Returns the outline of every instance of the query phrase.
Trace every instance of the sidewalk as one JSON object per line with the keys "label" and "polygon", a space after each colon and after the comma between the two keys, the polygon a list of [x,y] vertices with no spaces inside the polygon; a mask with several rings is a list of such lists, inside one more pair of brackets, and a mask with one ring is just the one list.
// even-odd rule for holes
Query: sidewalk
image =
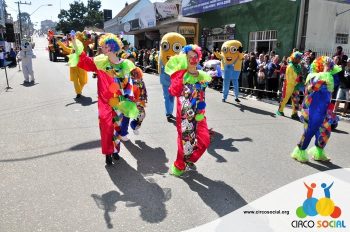
{"label": "sidewalk", "polygon": [[[15,78],[22,78],[23,80],[23,75],[21,70],[20,72],[17,64],[17,67],[11,68],[6,68],[7,75],[9,86],[13,88],[14,87],[10,85],[14,83]],[[6,87],[7,87],[7,82],[6,77],[5,68],[0,68],[0,77],[1,75],[0,82],[0,94],[7,91]],[[12,89],[8,90],[8,91],[12,91],[10,90]],[[17,81],[16,82],[17,84]]]}
{"label": "sidewalk", "polygon": [[[257,97],[250,94],[247,94],[240,92],[241,98],[242,98],[250,100],[258,101],[274,105],[276,105],[278,108],[279,102],[273,99],[264,98],[260,99],[257,98]],[[341,115],[339,111],[338,110],[337,115],[340,119],[342,121],[350,122],[350,114],[348,113],[347,112],[346,116]],[[344,110],[344,103],[340,103],[339,108],[340,109]],[[234,96],[234,93],[231,89],[229,92],[229,95]],[[286,107],[287,108],[291,109],[291,105],[289,104],[287,104]],[[220,93],[222,92],[221,90]]]}

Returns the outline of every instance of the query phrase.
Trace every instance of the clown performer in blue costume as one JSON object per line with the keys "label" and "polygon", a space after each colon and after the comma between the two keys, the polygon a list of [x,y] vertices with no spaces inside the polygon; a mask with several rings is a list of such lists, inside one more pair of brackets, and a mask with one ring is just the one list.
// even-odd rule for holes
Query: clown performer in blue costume
{"label": "clown performer in blue costume", "polygon": [[[326,56],[321,56],[314,61],[311,66],[311,72],[307,77],[305,84],[305,89],[304,93],[305,97],[302,106],[302,112],[301,119],[304,124],[304,132],[298,144],[290,155],[296,160],[303,163],[308,162],[308,154],[312,156],[315,161],[327,161],[331,160],[327,156],[324,150],[331,134],[331,126],[329,122],[330,115],[328,110],[331,103],[331,98],[334,87],[334,82],[333,75],[341,71],[340,67],[334,64],[333,60]],[[308,146],[313,136],[315,136],[315,146],[311,148],[306,152]]]}
{"label": "clown performer in blue costume", "polygon": [[169,123],[175,120],[175,117],[173,116],[174,102],[174,96],[169,95],[170,80],[170,76],[164,72],[165,66],[171,57],[180,53],[182,49],[186,44],[186,39],[180,34],[173,32],[165,34],[162,38],[160,47],[158,71],[160,75],[160,82],[162,86],[166,113],[166,116]]}
{"label": "clown performer in blue costume", "polygon": [[234,87],[235,101],[240,104],[239,95],[239,78],[242,67],[242,62],[244,57],[242,52],[243,48],[241,42],[237,40],[230,40],[225,42],[222,46],[221,53],[215,52],[215,56],[221,60],[221,68],[223,71],[224,76],[223,77],[223,97],[222,101],[225,103],[228,95],[231,82],[233,83]]}

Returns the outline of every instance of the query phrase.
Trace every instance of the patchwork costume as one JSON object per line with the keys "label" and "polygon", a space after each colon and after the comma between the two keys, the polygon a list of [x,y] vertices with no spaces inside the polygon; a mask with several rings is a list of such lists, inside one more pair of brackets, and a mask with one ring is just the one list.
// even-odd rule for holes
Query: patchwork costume
{"label": "patchwork costume", "polygon": [[226,101],[228,95],[231,82],[232,82],[234,86],[234,90],[235,98],[236,102],[240,102],[239,98],[239,78],[242,67],[242,62],[244,57],[242,52],[243,50],[241,42],[237,40],[229,40],[223,44],[221,49],[221,53],[216,52],[215,54],[217,58],[221,59],[221,68],[223,71],[223,101]]}
{"label": "patchwork costume", "polygon": [[290,58],[291,61],[287,67],[285,75],[285,79],[283,85],[282,95],[282,99],[279,105],[279,109],[275,114],[284,116],[284,110],[285,106],[291,97],[292,97],[292,115],[291,117],[295,119],[299,119],[297,112],[299,109],[299,99],[300,101],[299,93],[301,86],[299,85],[303,85],[302,80],[302,69],[300,64],[299,64],[302,57],[302,53],[298,52],[294,52]]}
{"label": "patchwork costume", "polygon": [[170,58],[175,55],[180,53],[182,49],[186,44],[185,38],[181,35],[175,32],[171,32],[166,34],[162,37],[160,49],[158,69],[160,76],[160,82],[162,86],[165,106],[166,115],[169,121],[172,117],[174,105],[174,97],[169,94],[170,77],[165,71],[165,66]]}
{"label": "patchwork costume", "polygon": [[[186,54],[182,54],[170,58],[164,70],[171,76],[171,83],[169,89],[170,94],[177,97],[176,106],[177,104],[176,124],[178,135],[177,143],[178,145],[177,158],[171,169],[172,173],[177,176],[181,176],[184,172],[187,166],[192,166],[203,154],[210,144],[210,139],[209,132],[205,116],[204,116],[206,104],[205,101],[205,89],[207,83],[211,81],[211,77],[203,71],[198,70],[198,74],[196,77],[187,71],[187,58]],[[186,47],[194,45],[187,45]]]}
{"label": "patchwork costume", "polygon": [[[135,67],[131,61],[127,60],[120,60],[120,62],[116,64],[111,63],[108,56],[102,54],[93,58],[87,56],[87,55],[83,50],[83,45],[77,40],[77,44],[76,53],[70,55],[70,65],[73,67],[77,66],[87,71],[97,73],[98,105],[99,123],[101,138],[102,153],[106,155],[117,154],[120,152],[120,126],[124,115],[135,120],[139,113],[135,102],[133,102],[134,98],[133,91],[133,85],[130,73]],[[113,35],[106,34],[100,38],[107,45],[113,43],[117,38]],[[121,45],[117,44],[112,44],[115,48],[116,52],[120,50]]]}
{"label": "patchwork costume", "polygon": [[131,127],[134,131],[139,129],[146,115],[145,109],[148,98],[147,93],[146,86],[143,80],[143,74],[142,70],[138,67],[136,67],[133,71],[132,69],[131,76],[133,81],[133,85],[134,101],[136,102],[139,113],[136,119],[132,120],[130,124]]}
{"label": "patchwork costume", "polygon": [[[315,136],[315,147],[308,150],[308,153],[313,156],[314,159],[320,161],[327,161],[329,160],[324,151],[326,145],[330,136],[331,132],[330,116],[332,112],[331,104],[331,98],[334,87],[334,82],[332,74],[338,73],[342,69],[333,63],[330,57],[321,56],[312,63],[312,72],[307,77],[305,85],[305,98],[303,102],[301,119],[304,123],[304,132],[297,146],[290,156],[300,162],[307,162],[308,158],[306,150],[313,136]],[[326,72],[324,70],[324,66],[330,63],[330,71]]]}
{"label": "patchwork costume", "polygon": [[[133,82],[133,86],[134,102],[136,102],[137,108],[139,112],[139,113],[136,119],[134,119],[130,122],[130,126],[133,130],[135,134],[139,134],[138,129],[140,128],[143,121],[146,115],[145,109],[147,101],[147,93],[146,86],[143,80],[143,74],[142,70],[138,67],[137,67],[131,71],[131,77]],[[121,128],[121,135],[122,137],[127,135],[128,133],[129,121],[131,120],[127,117],[124,117],[122,121]]]}

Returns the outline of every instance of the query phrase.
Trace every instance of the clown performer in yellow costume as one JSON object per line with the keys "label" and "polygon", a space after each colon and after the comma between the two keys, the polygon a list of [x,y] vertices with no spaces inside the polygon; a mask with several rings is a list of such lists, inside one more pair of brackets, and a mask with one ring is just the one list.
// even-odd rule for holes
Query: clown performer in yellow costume
{"label": "clown performer in yellow costume", "polygon": [[[76,66],[77,67],[70,67],[70,79],[74,84],[75,91],[77,95],[76,94],[76,98],[80,98],[81,96],[84,85],[86,84],[88,79],[86,71]],[[66,46],[62,41],[58,41],[57,44],[61,47],[64,52],[68,54],[72,54],[74,51],[71,42],[69,42],[69,46]],[[84,34],[85,33],[77,32],[77,39],[78,39],[83,43],[85,52],[88,48],[89,42],[86,35],[85,37]]]}
{"label": "clown performer in yellow costume", "polygon": [[284,116],[284,110],[285,106],[291,97],[292,103],[292,113],[291,118],[299,121],[300,119],[297,112],[299,109],[299,85],[302,85],[302,78],[301,74],[302,69],[300,63],[302,59],[302,53],[298,52],[293,52],[289,59],[289,63],[287,67],[285,76],[286,76],[283,86],[281,103],[280,101],[278,112],[277,110],[276,115],[283,116]]}
{"label": "clown performer in yellow costume", "polygon": [[168,122],[175,120],[175,117],[173,116],[174,102],[174,96],[171,96],[169,92],[170,82],[170,76],[165,73],[165,66],[171,57],[180,53],[182,49],[186,44],[186,39],[180,34],[172,32],[166,34],[162,37],[159,58],[158,71],[160,75],[160,82],[162,86],[165,105],[166,115]]}
{"label": "clown performer in yellow costume", "polygon": [[238,82],[240,74],[242,68],[243,52],[242,54],[243,48],[241,42],[237,40],[229,40],[223,44],[221,49],[221,53],[215,52],[215,56],[221,60],[221,68],[224,74],[223,85],[223,97],[222,102],[226,102],[231,82],[233,82],[234,88],[235,100],[238,104],[240,102],[239,98],[239,82]]}

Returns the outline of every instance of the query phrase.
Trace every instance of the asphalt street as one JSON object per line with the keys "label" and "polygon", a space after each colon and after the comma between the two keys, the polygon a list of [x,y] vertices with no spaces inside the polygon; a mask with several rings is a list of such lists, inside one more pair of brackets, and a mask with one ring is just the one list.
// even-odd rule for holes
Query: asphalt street
{"label": "asphalt street", "polygon": [[[213,143],[197,164],[198,172],[190,172],[187,178],[182,179],[169,175],[169,168],[176,156],[176,127],[166,121],[159,76],[144,74],[149,98],[145,120],[139,135],[130,134],[130,141],[123,144],[121,150],[122,159],[111,167],[105,167],[105,160],[100,151],[100,140],[97,116],[97,100],[96,79],[90,78],[84,90],[82,99],[76,101],[73,85],[69,80],[69,68],[65,62],[49,62],[45,38],[36,38],[34,65],[36,84],[30,87],[22,85],[24,75],[16,68],[7,70],[11,89],[7,91],[4,69],[0,71],[0,231],[113,231],[170,231],[179,231],[189,229],[217,219],[282,186],[302,177],[325,170],[350,167],[349,144],[350,123],[341,121],[337,129],[332,135],[326,149],[333,162],[328,164],[311,161],[305,165],[292,160],[289,155],[299,140],[304,126],[288,117],[275,117],[276,105],[245,98],[238,106],[231,95],[226,103],[222,103],[220,92],[210,89],[206,90],[208,126],[214,130]],[[285,109],[286,116],[290,116],[290,109]]]}

